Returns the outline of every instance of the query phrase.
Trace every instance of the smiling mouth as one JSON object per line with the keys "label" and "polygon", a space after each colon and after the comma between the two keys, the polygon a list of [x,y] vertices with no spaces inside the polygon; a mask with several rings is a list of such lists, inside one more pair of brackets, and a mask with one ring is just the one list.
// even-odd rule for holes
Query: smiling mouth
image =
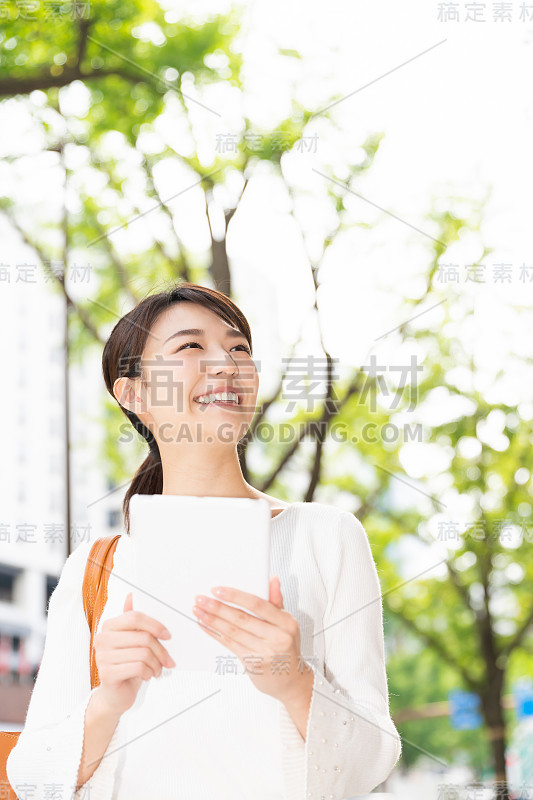
{"label": "smiling mouth", "polygon": [[216,398],[213,393],[211,401],[206,399],[210,396],[208,395],[200,395],[193,401],[203,406],[218,405],[228,407],[238,408],[241,403],[241,397],[232,391],[232,395],[225,398]]}
{"label": "smiling mouth", "polygon": [[224,406],[239,407],[239,404],[234,401],[224,401],[220,400],[220,401],[216,400],[207,402],[208,403],[197,400],[193,402],[195,402],[202,406],[206,406],[217,405]]}
{"label": "smiling mouth", "polygon": [[242,402],[242,397],[232,388],[227,390],[219,388],[220,389],[200,394],[193,398],[193,401],[198,403],[201,405],[210,405],[214,404],[226,406],[239,406]]}

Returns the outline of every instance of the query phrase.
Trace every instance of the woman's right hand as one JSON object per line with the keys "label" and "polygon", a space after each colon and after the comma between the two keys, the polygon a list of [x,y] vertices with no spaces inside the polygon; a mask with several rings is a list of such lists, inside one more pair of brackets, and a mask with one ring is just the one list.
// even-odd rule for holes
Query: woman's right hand
{"label": "woman's right hand", "polygon": [[176,666],[165,647],[157,640],[161,638],[170,638],[171,635],[161,623],[141,612],[133,610],[132,593],[128,593],[124,605],[124,611],[121,615],[104,621],[94,640],[95,657],[100,681],[99,691],[103,704],[110,710],[120,715],[130,708],[134,703],[143,680],[148,680],[154,676],[160,676],[163,666],[170,668]]}

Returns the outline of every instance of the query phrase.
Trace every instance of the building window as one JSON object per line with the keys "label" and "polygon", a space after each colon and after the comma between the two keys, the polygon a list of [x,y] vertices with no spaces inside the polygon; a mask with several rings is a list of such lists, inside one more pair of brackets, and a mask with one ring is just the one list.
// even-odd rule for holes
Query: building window
{"label": "building window", "polygon": [[121,524],[121,512],[118,510],[108,510],[108,527],[112,528],[117,527]]}
{"label": "building window", "polygon": [[58,578],[53,576],[48,575],[46,576],[45,597],[45,612],[48,613],[48,607],[51,596],[58,583]]}
{"label": "building window", "polygon": [[14,600],[14,587],[16,578],[20,571],[5,565],[0,565],[0,601],[12,603]]}

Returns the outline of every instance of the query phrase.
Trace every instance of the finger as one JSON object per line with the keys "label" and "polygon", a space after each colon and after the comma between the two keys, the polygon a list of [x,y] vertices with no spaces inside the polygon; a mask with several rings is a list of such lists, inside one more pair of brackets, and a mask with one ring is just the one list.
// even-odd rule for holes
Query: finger
{"label": "finger", "polygon": [[[278,608],[270,602],[250,593],[239,590],[232,587],[211,587],[211,590],[214,594],[215,598],[225,603],[232,603],[247,609],[267,622],[283,628],[285,621],[284,616]],[[219,588],[223,588],[223,594],[216,594],[215,590]]]}
{"label": "finger", "polygon": [[[266,601],[259,597],[231,587],[224,587],[223,602],[231,602],[250,609],[255,616],[250,616],[250,620],[257,620],[265,622],[270,626],[274,626],[288,633],[292,633],[292,617],[283,607],[283,600],[280,588],[278,593],[279,599],[277,603]],[[270,629],[253,624],[251,629],[255,634],[265,639],[270,636]],[[273,590],[271,581],[269,585],[269,598]],[[212,613],[219,614],[217,609]],[[279,586],[279,578],[275,575]]]}
{"label": "finger", "polygon": [[274,576],[270,581],[270,587],[269,592],[270,602],[277,606],[279,608],[283,608],[283,598],[281,592],[280,582],[278,576]]}
{"label": "finger", "polygon": [[125,612],[133,609],[132,594],[131,592],[126,595],[123,611]]}
{"label": "finger", "polygon": [[166,658],[171,658],[166,648],[162,645],[160,641],[151,634],[145,631],[124,631],[120,630],[112,632],[112,649],[119,649],[135,647],[150,646],[160,661],[164,662]]}
{"label": "finger", "polygon": [[133,648],[123,648],[111,651],[109,664],[114,665],[132,662],[142,662],[148,666],[156,676],[160,674],[164,665],[156,656],[151,648],[147,647],[135,647]]}
{"label": "finger", "polygon": [[247,655],[251,655],[250,651],[239,642],[230,638],[219,631],[213,630],[209,628],[201,622],[198,622],[202,630],[214,639],[219,642],[232,651],[239,657],[243,654]]}
{"label": "finger", "polygon": [[106,628],[109,630],[145,630],[151,633],[157,638],[170,638],[170,632],[166,629],[164,625],[157,620],[139,611],[133,610],[129,610],[118,617],[114,617],[106,621]]}
{"label": "finger", "polygon": [[218,623],[224,622],[243,632],[247,634],[251,634],[257,639],[266,639],[270,634],[271,625],[267,622],[247,613],[241,609],[237,609],[219,601],[210,600],[207,606],[194,606],[193,611],[197,619],[213,622],[213,627]]}
{"label": "finger", "polygon": [[252,651],[238,642],[211,630],[200,623],[200,627],[215,640],[222,644],[229,649],[244,663],[244,659],[256,659],[260,657],[257,651]]}
{"label": "finger", "polygon": [[138,662],[127,662],[120,664],[112,665],[113,672],[111,677],[113,681],[122,681],[127,679],[140,677],[144,680],[149,680],[154,676],[152,671],[146,664],[136,661]]}
{"label": "finger", "polygon": [[[227,639],[238,645],[256,650],[260,649],[266,638],[256,635],[253,631],[244,627],[238,625],[231,621],[231,614],[228,619],[203,612],[199,618],[199,623],[207,625],[215,631],[215,637],[218,633],[219,640]],[[251,625],[258,622],[255,618],[246,615],[249,619],[254,621]],[[261,625],[271,627],[268,623],[259,622]],[[233,608],[228,610],[236,612]],[[240,612],[241,615],[246,612]]]}

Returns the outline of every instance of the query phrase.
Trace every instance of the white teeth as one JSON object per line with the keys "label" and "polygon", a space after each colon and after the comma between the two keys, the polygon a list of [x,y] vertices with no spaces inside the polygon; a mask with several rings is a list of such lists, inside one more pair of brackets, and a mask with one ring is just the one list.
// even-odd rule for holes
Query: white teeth
{"label": "white teeth", "polygon": [[239,400],[238,395],[233,392],[224,392],[222,393],[211,393],[207,395],[202,395],[197,398],[196,397],[196,401],[205,404],[215,401],[232,402],[237,405],[239,404]]}

